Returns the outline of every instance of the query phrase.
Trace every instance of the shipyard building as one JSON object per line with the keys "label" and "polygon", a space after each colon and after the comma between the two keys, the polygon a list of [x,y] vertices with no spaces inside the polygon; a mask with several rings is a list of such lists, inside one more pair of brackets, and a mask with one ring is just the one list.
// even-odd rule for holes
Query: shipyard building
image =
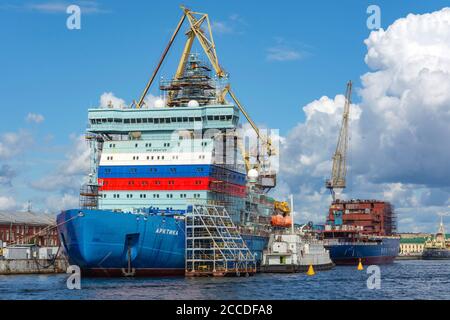
{"label": "shipyard building", "polygon": [[59,246],[59,241],[55,225],[55,218],[47,214],[30,212],[0,212],[0,247],[2,248],[8,245],[34,244],[43,247]]}

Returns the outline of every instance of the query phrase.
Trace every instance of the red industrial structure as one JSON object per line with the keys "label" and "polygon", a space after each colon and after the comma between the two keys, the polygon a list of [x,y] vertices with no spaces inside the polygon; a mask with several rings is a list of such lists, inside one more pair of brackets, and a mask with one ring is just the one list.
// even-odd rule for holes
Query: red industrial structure
{"label": "red industrial structure", "polygon": [[20,244],[35,244],[39,246],[49,247],[54,246],[59,246],[59,240],[55,224],[55,220],[50,216],[43,214],[37,214],[29,212],[16,212],[10,213],[0,212],[0,242],[7,245]]}
{"label": "red industrial structure", "polygon": [[[345,232],[352,231],[356,231],[363,234],[383,236],[395,234],[396,230],[396,217],[392,206],[389,202],[376,200],[360,200],[358,199],[346,201],[338,200],[334,201],[330,207],[327,219],[327,223],[337,226],[341,226],[341,231]],[[336,227],[332,232],[337,232]]]}

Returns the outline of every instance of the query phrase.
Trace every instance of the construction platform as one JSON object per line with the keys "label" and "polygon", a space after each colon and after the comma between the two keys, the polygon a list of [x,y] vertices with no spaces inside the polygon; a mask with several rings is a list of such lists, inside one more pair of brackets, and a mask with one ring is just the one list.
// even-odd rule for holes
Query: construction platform
{"label": "construction platform", "polygon": [[250,276],[256,273],[256,262],[255,257],[249,249],[240,234],[238,229],[234,224],[229,214],[223,206],[201,205],[195,205],[186,215],[186,258],[185,275],[190,277],[199,276],[216,276],[220,277],[229,276]]}

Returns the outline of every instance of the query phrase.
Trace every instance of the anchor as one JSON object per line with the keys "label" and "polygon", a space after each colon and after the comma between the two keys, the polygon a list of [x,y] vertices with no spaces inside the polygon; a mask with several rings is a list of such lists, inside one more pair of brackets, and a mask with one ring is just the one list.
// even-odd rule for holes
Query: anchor
{"label": "anchor", "polygon": [[129,244],[128,247],[127,253],[128,257],[128,264],[127,269],[123,268],[120,270],[122,270],[122,274],[126,277],[134,277],[135,273],[135,268],[132,268],[131,265],[131,248]]}

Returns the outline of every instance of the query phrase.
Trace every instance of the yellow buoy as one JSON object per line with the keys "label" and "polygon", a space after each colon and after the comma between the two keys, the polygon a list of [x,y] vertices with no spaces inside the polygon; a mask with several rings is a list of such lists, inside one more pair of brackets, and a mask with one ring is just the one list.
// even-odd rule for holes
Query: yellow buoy
{"label": "yellow buoy", "polygon": [[363,270],[364,269],[362,263],[361,258],[359,258],[359,262],[358,265],[357,270]]}
{"label": "yellow buoy", "polygon": [[314,269],[312,265],[309,265],[308,272],[307,270],[307,275],[311,276],[315,275],[315,273]]}

